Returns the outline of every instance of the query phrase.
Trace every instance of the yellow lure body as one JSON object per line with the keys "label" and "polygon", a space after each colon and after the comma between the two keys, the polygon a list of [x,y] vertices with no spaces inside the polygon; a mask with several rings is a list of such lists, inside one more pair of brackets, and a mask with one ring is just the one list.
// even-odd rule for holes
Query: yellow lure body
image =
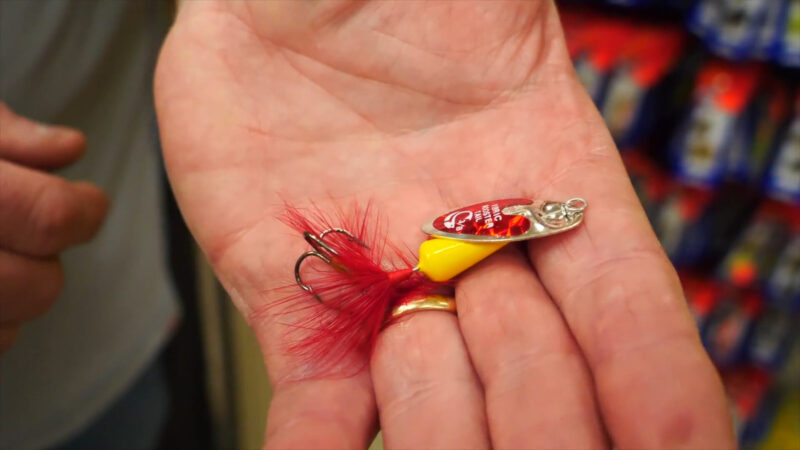
{"label": "yellow lure body", "polygon": [[419,249],[419,263],[417,268],[431,280],[437,282],[448,281],[479,262],[509,243],[507,242],[469,242],[443,238],[435,237],[423,242]]}

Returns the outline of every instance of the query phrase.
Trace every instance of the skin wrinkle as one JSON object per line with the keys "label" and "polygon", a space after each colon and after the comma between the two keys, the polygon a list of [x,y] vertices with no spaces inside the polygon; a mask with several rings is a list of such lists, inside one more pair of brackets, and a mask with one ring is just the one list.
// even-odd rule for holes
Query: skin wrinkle
{"label": "skin wrinkle", "polygon": [[[236,83],[236,85],[241,91],[245,92],[246,90],[241,79],[238,75],[238,71],[234,69],[235,64],[224,51],[217,51],[212,53],[220,58],[228,70],[228,72]],[[235,29],[247,30],[246,24],[233,14],[224,14],[224,17],[237,23],[234,26]],[[207,42],[199,40],[199,36],[190,33],[186,33],[189,40],[195,44],[199,48],[205,49],[207,46]],[[202,14],[195,14],[190,20],[199,22],[199,26],[204,26],[204,18]],[[240,99],[247,99],[247,95],[243,94],[238,97]],[[190,27],[191,22],[190,22],[184,26]]]}
{"label": "skin wrinkle", "polygon": [[[559,417],[554,417],[553,412],[532,419],[527,423],[525,432],[518,430],[527,443],[531,432],[542,426],[551,426],[554,422],[583,423],[595,414],[600,415],[596,411],[597,403],[593,398],[593,391],[585,392],[590,397],[579,403],[586,405],[591,404],[594,408],[559,408]],[[487,406],[489,410],[494,409],[495,405],[508,405],[520,401],[519,391],[531,380],[524,377],[511,376],[504,379],[489,380],[485,388],[487,395]],[[591,375],[582,363],[582,359],[569,358],[551,359],[550,366],[567,366],[565,371],[570,374],[572,369],[577,369],[585,373],[587,378],[591,379]],[[499,430],[505,428],[489,416],[489,425],[492,435],[497,435]],[[566,400],[580,398],[570,395],[563,398]],[[537,371],[528,371],[521,369],[520,373],[537,373]],[[583,434],[592,430],[577,430]],[[565,448],[561,445],[554,448]],[[537,367],[543,367],[539,363]],[[549,372],[555,373],[554,369]],[[575,391],[568,394],[575,394]]]}
{"label": "skin wrinkle", "polygon": [[482,109],[475,111],[471,111],[459,114],[456,114],[449,118],[427,126],[408,129],[401,129],[397,136],[422,136],[438,131],[447,127],[459,125],[462,122],[474,118],[474,116],[492,109],[501,107],[504,103],[512,101],[510,98],[508,100],[498,99],[497,103],[487,104]]}
{"label": "skin wrinkle", "polygon": [[[594,357],[586,358],[593,372],[598,373],[603,367],[611,364],[615,361],[634,358],[638,354],[650,352],[661,347],[677,346],[682,343],[690,343],[690,347],[696,348],[701,345],[696,330],[684,324],[676,324],[669,330],[655,335],[638,324],[637,328],[645,332],[636,337],[640,339],[617,344],[613,346],[605,344],[601,337],[606,334],[607,330],[596,329],[595,334],[599,335],[596,344],[597,350]],[[628,307],[626,312],[633,317],[640,315]]]}
{"label": "skin wrinkle", "polygon": [[[454,379],[450,378],[446,379],[419,379],[407,380],[402,389],[397,390],[391,400],[386,402],[381,405],[381,411],[386,419],[403,415],[415,409],[421,404],[427,403],[432,399],[444,397],[452,397],[452,388],[465,380]],[[472,380],[466,380],[468,385],[472,385]]]}
{"label": "skin wrinkle", "polygon": [[[198,178],[206,177],[208,174],[216,172],[227,172],[233,170],[253,170],[257,171],[262,170],[259,166],[255,166],[243,162],[240,164],[229,164],[229,167],[216,167],[187,170],[185,171],[187,175],[192,175]],[[277,170],[282,170],[292,171],[295,166],[305,160],[316,160],[320,157],[310,149],[304,154],[298,154],[298,152],[292,152],[292,164],[287,166],[283,159],[277,157],[268,161]],[[335,194],[329,191],[323,192],[309,191],[310,198],[318,196],[310,194],[319,194],[324,197],[328,197],[334,200],[352,198],[353,192],[345,192],[341,194]],[[418,182],[420,179],[414,176],[407,179],[399,178],[391,183],[387,183],[379,179],[375,180],[376,186],[387,186],[397,184],[402,184],[407,181]],[[275,210],[282,209],[281,205],[273,205]],[[262,152],[261,155],[266,155],[270,152]],[[343,153],[341,157],[347,157]],[[410,159],[405,162],[411,161]]]}
{"label": "skin wrinkle", "polygon": [[239,288],[229,281],[227,277],[220,274],[218,277],[220,283],[228,294],[238,311],[243,311],[242,316],[248,324],[247,319],[249,314],[250,308],[240,291]]}
{"label": "skin wrinkle", "polygon": [[[396,41],[413,49],[445,60],[451,62],[458,62],[459,60],[448,57],[447,52],[432,50],[412,43],[397,36],[381,30],[377,28],[371,28],[370,31],[387,38]],[[466,51],[461,51],[463,53],[469,53]],[[460,51],[450,51],[451,53]]]}
{"label": "skin wrinkle", "polygon": [[589,361],[590,366],[596,378],[601,378],[600,374],[610,368],[620,369],[613,366],[623,363],[638,360],[637,355],[643,355],[658,354],[657,349],[665,347],[672,348],[677,348],[684,347],[693,348],[701,345],[696,333],[691,329],[686,329],[682,330],[676,330],[651,339],[644,339],[619,348],[615,351],[607,352],[602,357]]}
{"label": "skin wrinkle", "polygon": [[[308,382],[326,382],[331,381],[326,379],[312,380],[313,381],[305,380],[298,380],[290,378],[280,379],[271,380],[272,387],[277,396],[280,393],[284,394],[291,397],[292,391],[297,390],[303,393],[309,389]],[[360,392],[365,394],[368,398],[372,395],[371,386],[360,386]]]}
{"label": "skin wrinkle", "polygon": [[[238,170],[259,170],[255,165],[277,167],[284,165],[284,158],[280,154],[270,151],[273,142],[265,140],[258,143],[258,149],[264,149],[258,152],[256,146],[251,143],[248,147],[240,148],[242,151],[234,157],[216,159],[214,165],[202,164],[188,164],[184,161],[179,169],[187,174],[205,173],[210,174]],[[311,152],[308,147],[300,145],[291,149],[292,156],[298,159],[307,157]],[[262,133],[247,131],[246,126],[231,126],[229,130],[245,130],[244,136],[255,134],[262,140]],[[236,135],[237,139],[227,141],[235,145],[239,140],[246,141],[242,135]],[[283,139],[287,142],[291,140]],[[305,149],[305,154],[301,153]]]}
{"label": "skin wrinkle", "polygon": [[498,102],[503,103],[511,100],[504,97],[504,92],[500,92],[488,102],[470,104],[453,102],[447,99],[405,86],[394,84],[374,78],[365,78],[349,72],[338,69],[324,62],[287,48],[283,48],[288,52],[307,59],[324,66],[339,74],[376,83],[398,91],[405,91],[424,96],[432,100],[439,101],[458,106],[477,108],[462,112],[449,114],[447,118],[427,126],[408,128],[394,128],[388,129],[381,127],[361,113],[352,105],[323,86],[309,75],[301,70],[297,65],[292,63],[287,55],[283,55],[288,64],[300,75],[321,89],[338,102],[362,119],[376,131],[390,136],[400,136],[409,134],[430,132],[440,127],[446,126],[471,117],[475,114],[483,112],[494,106],[496,107]]}
{"label": "skin wrinkle", "polygon": [[215,245],[210,246],[206,254],[212,266],[217,267],[225,264],[224,259],[230,249],[235,247],[240,242],[249,234],[259,229],[258,225],[269,219],[272,219],[273,210],[265,209],[262,214],[256,217],[253,221],[240,226],[231,230],[226,233],[216,235],[215,241]]}
{"label": "skin wrinkle", "polygon": [[[539,40],[538,50],[534,59],[529,66],[525,79],[528,83],[523,83],[518,87],[522,90],[529,85],[537,73],[558,74],[557,80],[562,79],[565,74],[567,79],[576,82],[576,78],[566,48],[565,41],[558,46],[552,44],[561,40],[561,33],[557,11],[553,4],[548,3],[549,6],[545,6],[545,2],[540,2],[537,7],[540,14],[534,14],[538,18],[542,16],[540,30],[537,35]],[[529,34],[533,35],[532,31],[536,25],[536,19],[529,18]],[[559,67],[558,71],[546,70],[552,67]],[[542,11],[547,7],[547,11]]]}
{"label": "skin wrinkle", "polygon": [[[448,55],[472,55],[478,51],[488,47],[489,50],[500,48],[507,42],[510,37],[519,34],[519,31],[512,31],[508,36],[500,37],[497,42],[490,42],[471,46],[469,49],[453,49],[455,48],[441,49],[431,48],[427,46],[404,39],[394,34],[384,32],[376,28],[371,29],[392,38],[408,46],[426,53],[433,56],[441,57],[454,62],[459,61],[458,59],[448,58]],[[440,20],[443,22],[451,22],[458,19],[453,16],[453,4],[447,4],[448,12],[447,17]],[[380,25],[384,27],[388,27],[395,24],[383,21]],[[429,8],[439,7],[441,5],[429,4],[424,4]],[[391,13],[384,16],[389,17],[393,16]],[[515,14],[515,18],[520,16]],[[512,29],[518,27],[508,27]]]}
{"label": "skin wrinkle", "polygon": [[233,17],[237,18],[235,19],[241,21],[241,19],[235,16]]}
{"label": "skin wrinkle", "polygon": [[[221,163],[219,165],[212,167],[202,164],[194,165],[185,164],[181,166],[181,171],[189,176],[188,178],[194,176],[206,176],[212,174],[221,174],[238,170],[259,170],[252,165],[242,161],[230,161],[229,164],[222,166]],[[274,164],[275,167],[279,167],[281,163],[280,158],[268,158],[264,157],[263,162]],[[270,152],[262,152],[259,156],[266,156]],[[184,185],[189,183],[180,183]]]}
{"label": "skin wrinkle", "polygon": [[[279,311],[271,311],[269,305],[270,301],[269,296],[274,294],[282,288],[270,289],[266,291],[262,290],[257,293],[259,299],[262,307],[245,308],[242,313],[245,322],[253,329],[267,329],[272,325],[292,325],[281,321],[280,316],[289,308],[285,307]],[[295,286],[290,284],[293,289]]]}
{"label": "skin wrinkle", "polygon": [[[447,57],[449,54],[470,55],[474,54],[482,50],[486,53],[491,54],[497,50],[503,48],[511,40],[520,36],[525,36],[525,38],[530,38],[530,32],[538,20],[540,20],[538,16],[529,15],[525,19],[525,25],[521,27],[514,27],[519,29],[513,32],[508,36],[495,43],[487,43],[468,50],[460,50],[456,49],[442,50],[430,49],[399,37],[398,36],[374,27],[369,30],[397,41],[414,49],[446,60],[452,62],[457,62],[461,59]],[[524,46],[522,41],[516,48],[513,54],[520,54]],[[535,60],[531,67],[535,67]],[[477,89],[483,89],[481,86]]]}
{"label": "skin wrinkle", "polygon": [[[501,448],[524,449],[529,440],[529,435],[543,435],[547,436],[547,445],[538,448],[560,450],[567,449],[584,450],[592,448],[607,449],[608,445],[589,446],[589,445],[578,447],[574,446],[574,435],[579,433],[582,435],[589,434],[582,430],[577,430],[571,431],[571,436],[566,437],[564,433],[553,433],[553,423],[574,423],[583,420],[585,414],[580,411],[575,411],[571,413],[562,412],[558,417],[550,417],[546,421],[542,419],[535,423],[528,424],[525,431],[521,432],[518,431],[512,444],[508,444],[507,437],[501,445],[495,445],[495,448]],[[494,428],[501,428],[496,425]]]}
{"label": "skin wrinkle", "polygon": [[[205,173],[224,169],[218,166],[212,169],[206,167],[196,168],[189,165],[184,161],[181,170],[185,172]],[[232,67],[232,63],[225,56],[224,52],[215,52],[214,55],[217,56],[221,53],[220,59],[224,61],[227,66],[227,73],[236,80],[241,83],[241,79],[236,76],[237,71]],[[210,133],[206,136],[202,136],[197,140],[200,142],[212,142],[216,140],[216,137],[210,129],[206,130],[200,128],[200,133]],[[188,36],[189,41],[194,43],[197,47],[205,50],[206,45],[198,40],[196,36],[191,33],[182,33]],[[199,23],[199,25],[203,25],[205,17],[201,14],[193,14],[188,20]],[[227,164],[231,168],[235,168],[235,161],[231,161],[227,159],[223,161],[218,161],[218,164]],[[238,21],[236,17],[231,17],[225,14],[225,17],[231,18],[236,21]],[[242,90],[246,90],[240,84],[236,85]],[[248,98],[243,93],[239,98]],[[262,152],[263,155],[268,155],[270,152]],[[252,157],[252,152],[248,155],[248,159]],[[169,164],[176,164],[171,159]],[[249,165],[253,165],[251,161]]]}
{"label": "skin wrinkle", "polygon": [[[558,249],[566,253],[568,262],[573,263],[580,261],[575,256],[584,254],[588,252],[573,253],[570,249],[576,246],[582,246],[581,242],[583,237],[591,244],[596,256],[602,249],[602,241],[597,241],[590,230],[591,228],[590,223],[595,220],[588,213],[584,218],[583,226],[580,227],[572,232],[573,237],[569,238],[569,234],[562,236],[556,236],[552,239],[557,245]],[[605,259],[612,259],[618,258],[622,261],[625,259],[627,251],[637,252],[643,250],[646,252],[651,252],[655,258],[654,261],[659,260],[663,261],[666,257],[660,244],[651,242],[652,247],[632,247],[620,253],[619,249],[615,249],[614,253],[607,255]],[[623,216],[632,214],[630,210],[623,208],[616,209],[608,209],[602,212],[606,214]],[[608,265],[613,265],[611,261],[605,261],[602,259],[593,258],[594,260],[590,265],[593,273],[600,264]],[[531,242],[530,247],[535,248],[541,246],[547,246],[552,245],[549,243]],[[572,292],[568,291],[568,295],[564,297],[569,298]]]}
{"label": "skin wrinkle", "polygon": [[[52,241],[52,236],[48,231],[48,226],[42,223],[43,211],[46,211],[50,205],[57,204],[57,202],[48,201],[48,197],[52,196],[49,192],[51,186],[47,183],[38,183],[28,187],[28,189],[35,188],[33,191],[28,193],[30,200],[22,205],[19,211],[15,211],[21,217],[28,217],[37,219],[33,224],[36,233],[43,236],[47,236],[48,240]],[[15,196],[16,196],[13,186],[7,186],[12,189],[3,189]],[[0,175],[2,175],[2,164],[0,164]],[[63,180],[58,180],[57,183],[61,184]],[[50,247],[50,245],[45,245],[45,247]],[[36,253],[35,250],[30,253]],[[1,179],[6,177],[0,177]]]}
{"label": "skin wrinkle", "polygon": [[69,236],[76,236],[74,229],[80,226],[85,218],[81,215],[80,201],[68,193],[72,188],[69,183],[60,179],[54,179],[49,182],[40,184],[32,200],[29,217],[36,220],[32,225],[34,229],[33,235],[45,237],[33,248],[27,250],[34,256],[44,257],[55,253],[69,241]]}
{"label": "skin wrinkle", "polygon": [[582,152],[575,156],[569,156],[570,163],[553,164],[557,167],[561,167],[561,169],[547,176],[547,181],[543,184],[546,186],[558,186],[566,184],[561,182],[574,173],[580,173],[580,170],[584,167],[592,168],[602,164],[602,162],[610,158],[608,154],[597,154],[589,152]]}
{"label": "skin wrinkle", "polygon": [[[590,226],[583,227],[583,234],[591,246],[592,250],[597,251],[601,248],[594,236]],[[567,248],[566,242],[563,243],[565,244],[562,248],[566,250],[568,260],[574,259],[574,256]],[[589,222],[592,220],[587,217],[584,217],[584,221]]]}
{"label": "skin wrinkle", "polygon": [[[370,3],[367,1],[347,1],[347,6],[334,11],[334,13],[326,17],[325,15],[319,15],[315,20],[311,22],[312,27],[318,28],[333,27],[341,27]],[[252,11],[249,7],[252,16]]]}
{"label": "skin wrinkle", "polygon": [[[580,309],[576,306],[571,306],[574,302],[584,301],[578,294],[585,291],[594,292],[592,286],[604,280],[616,270],[619,270],[620,263],[626,262],[630,263],[634,263],[638,260],[652,258],[663,259],[663,251],[659,248],[634,248],[618,254],[613,254],[599,260],[592,258],[592,263],[589,265],[590,269],[583,273],[591,274],[589,277],[576,284],[569,286],[562,296],[563,300],[559,307],[561,309],[569,309],[571,308]],[[567,243],[562,240],[559,244],[565,246],[563,251],[569,254]],[[587,226],[584,230],[584,234],[588,234]]]}
{"label": "skin wrinkle", "polygon": [[[577,150],[557,153],[557,162],[553,164],[557,170],[551,172],[544,186],[558,186],[566,183],[561,182],[574,173],[580,173],[584,166],[590,169],[596,166],[601,166],[605,161],[618,158],[618,152],[612,152],[608,144],[602,144],[609,141],[596,136],[591,132],[584,136],[579,132],[591,129],[594,122],[592,118],[577,117],[572,121],[563,124],[560,135],[555,138],[557,142],[567,136],[579,136],[579,139],[570,139],[571,143],[577,140],[585,144],[586,148],[595,150],[593,151],[583,151]],[[569,148],[576,148],[573,143]]]}
{"label": "skin wrinkle", "polygon": [[536,94],[537,90],[558,88],[562,88],[561,84],[566,84],[573,87],[577,82],[574,71],[562,67],[563,63],[550,63],[554,68],[546,68],[542,67],[536,68],[531,68],[527,76],[528,82],[509,89],[508,88],[509,95],[518,94],[515,98],[519,98],[524,96],[524,94]]}
{"label": "skin wrinkle", "polygon": [[[487,102],[467,103],[454,102],[448,99],[410,87],[374,78],[367,78],[347,71],[343,71],[320,60],[284,47],[284,50],[312,60],[344,75],[379,83],[395,89],[400,88],[409,90],[414,93],[424,95],[431,99],[445,102],[461,106],[473,106],[479,108],[475,110],[453,114],[451,118],[425,127],[417,127],[413,129],[388,130],[382,129],[375,123],[357,111],[355,107],[323,86],[294,64],[291,64],[291,60],[284,54],[287,62],[302,76],[343,104],[346,108],[358,116],[377,130],[391,134],[402,135],[413,131],[422,132],[434,129],[471,116],[476,113],[483,112],[491,106],[499,106],[498,103],[505,103],[511,100],[514,91],[525,91],[524,85],[529,84],[525,81],[516,86],[500,90]],[[529,73],[523,79],[528,81],[537,68],[536,60],[530,66]],[[260,42],[262,46],[266,46],[265,40],[275,45],[270,39],[259,34],[255,36]],[[539,36],[540,48],[537,54],[542,53],[543,49],[549,49],[543,42],[543,36]],[[528,27],[532,27],[539,19],[529,18],[526,22]],[[520,49],[524,47],[524,42],[520,42]],[[519,30],[515,35],[521,34],[523,30]],[[237,21],[242,21],[240,17],[236,17]],[[530,36],[525,36],[529,39],[534,39]]]}
{"label": "skin wrinkle", "polygon": [[541,18],[538,14],[532,15],[527,16],[524,24],[518,32],[509,37],[508,41],[515,38],[520,42],[515,47],[510,59],[515,60],[517,56],[521,56],[524,52],[529,40],[536,39],[535,46],[534,57],[528,67],[522,83],[519,85],[523,85],[530,81],[533,73],[540,69],[540,65],[541,61],[548,59],[551,50],[548,44],[549,39],[545,39],[547,32],[546,27],[540,26],[537,34],[532,32],[537,25],[541,25]]}
{"label": "skin wrinkle", "polygon": [[219,52],[220,59],[226,67],[234,85],[239,89],[240,93],[237,97],[237,104],[242,106],[247,105],[247,117],[251,118],[255,123],[251,128],[264,129],[263,121],[261,117],[260,110],[254,103],[253,99],[249,97],[245,94],[246,90],[240,73],[235,67],[234,63],[231,59],[230,55],[225,52]]}
{"label": "skin wrinkle", "polygon": [[[287,56],[287,52],[304,56],[286,47],[278,45],[264,36],[254,33],[253,36],[265,53],[274,56],[280,55],[287,64],[299,75],[327,94],[361,119],[374,130],[380,131],[376,124],[359,112],[352,106],[301,70],[298,66],[292,63],[291,59]],[[220,52],[220,56],[227,65],[230,73],[241,89],[242,83],[228,57],[226,52]],[[264,133],[268,133],[258,113],[259,109],[255,107],[256,113],[251,112],[251,117],[257,117],[257,125],[252,127],[248,127],[248,129],[255,129],[264,131]],[[241,18],[234,14],[229,14],[230,17],[241,24],[243,29],[250,29],[247,23]],[[328,135],[323,138],[318,138],[309,142],[312,143],[332,142]],[[302,138],[282,136],[283,139],[298,142],[305,142]],[[360,133],[353,132],[351,135],[359,135]],[[249,12],[251,4],[247,3]],[[308,133],[300,133],[305,137]],[[341,133],[338,129],[334,133]]]}
{"label": "skin wrinkle", "polygon": [[[419,325],[426,322],[414,322],[419,317],[409,316],[395,323],[381,337],[378,346],[381,351],[377,355],[378,360],[373,360],[373,366],[386,368],[386,361],[394,359],[402,362],[388,377],[388,388],[380,405],[381,420],[387,423],[402,421],[403,417],[424,405],[445,404],[463,393],[482,389],[476,382],[475,376],[472,370],[450,374],[446,377],[425,375],[435,369],[439,369],[448,364],[441,361],[439,357],[429,352],[431,338],[435,339],[445,331],[435,328],[433,336],[427,336],[425,332]],[[444,345],[450,350],[454,345],[463,346],[463,340],[457,339],[460,343],[453,342],[447,338]],[[439,318],[453,322],[457,320],[451,314],[439,313]],[[435,315],[428,313],[425,319],[433,319]],[[476,418],[471,416],[470,422]],[[460,354],[456,359],[462,359]],[[397,354],[404,355],[398,358]],[[468,358],[466,353],[462,356]]]}
{"label": "skin wrinkle", "polygon": [[[520,375],[542,372],[544,368],[555,366],[576,364],[580,366],[582,359],[582,354],[577,347],[566,342],[553,349],[540,348],[527,350],[522,348],[516,352],[514,358],[506,358],[502,364],[496,364],[494,368],[481,374],[481,379],[484,383],[486,391],[498,391],[502,393],[515,390],[518,386],[511,386],[511,381],[527,382],[526,378]],[[490,372],[494,376],[489,376]]]}
{"label": "skin wrinkle", "polygon": [[[351,111],[358,115],[370,125],[371,125],[378,131],[387,131],[379,129],[377,125],[362,114],[358,113],[353,105],[348,104],[348,103],[334,94],[304,72],[296,65],[292,64],[290,58],[284,55],[285,59],[298,73],[323,90],[341,103]],[[468,112],[461,115],[457,115],[453,117],[453,120],[470,117],[473,112]],[[439,122],[433,126],[436,127],[447,125],[447,122],[443,123]],[[422,131],[430,128],[429,126],[424,128],[417,128],[417,131]],[[483,109],[475,112],[482,112],[491,105],[486,105]],[[398,148],[393,149],[399,153],[403,153]],[[433,169],[425,169],[427,172]],[[265,45],[263,41],[261,45]],[[339,72],[348,75],[347,73]]]}
{"label": "skin wrinkle", "polygon": [[335,72],[339,73],[363,80],[372,82],[387,86],[394,89],[402,89],[412,93],[421,95],[425,97],[456,106],[465,107],[483,107],[491,101],[469,102],[461,102],[436,95],[407,85],[399,84],[393,81],[383,80],[376,77],[369,77],[355,73],[349,72],[338,68],[326,62],[289,48],[283,46],[286,50],[307,58],[327,67]]}
{"label": "skin wrinkle", "polygon": [[[540,58],[535,58],[529,65],[527,74],[520,82],[515,85],[505,87],[501,89],[488,89],[481,86],[473,86],[471,90],[485,90],[492,93],[491,97],[487,100],[467,102],[441,96],[431,92],[414,87],[408,84],[398,83],[397,80],[386,80],[357,73],[341,69],[328,62],[314,57],[289,46],[291,41],[280,44],[275,42],[265,35],[259,33],[255,36],[264,46],[264,41],[269,42],[277,48],[281,48],[299,55],[308,58],[337,72],[356,78],[382,84],[396,89],[400,88],[422,96],[456,106],[471,107],[476,107],[480,108],[493,103],[497,100],[502,98],[506,92],[517,90],[525,84],[531,73],[535,72],[537,68],[536,64]],[[540,40],[539,50],[545,48],[550,49]],[[251,16],[251,21],[254,20],[252,16],[253,12],[248,3],[248,11]],[[536,20],[531,19],[531,23],[536,23]],[[243,19],[237,17],[241,22]]]}
{"label": "skin wrinkle", "polygon": [[[493,377],[489,377],[488,373],[499,373],[501,377],[504,372],[514,373],[514,369],[521,372],[523,368],[538,367],[552,359],[571,359],[582,355],[579,349],[569,338],[569,334],[562,336],[557,336],[556,325],[559,323],[554,321],[547,333],[539,332],[538,338],[548,337],[535,346],[525,346],[515,349],[515,358],[505,360],[509,367],[500,364],[492,370],[482,374],[481,378],[491,384]],[[463,298],[469,295],[470,289],[463,288],[458,290],[458,296],[463,299],[462,303],[472,305],[469,311],[465,311],[459,319],[463,326],[481,326],[485,328],[487,324],[496,324],[498,332],[506,328],[500,320],[492,320],[492,317],[498,318],[502,316],[511,317],[515,311],[502,311],[495,308],[488,308],[484,311],[480,306],[486,302],[477,302],[473,299]],[[553,342],[553,337],[557,337],[557,343]],[[499,334],[497,331],[489,334]],[[513,301],[510,305],[517,305]]]}
{"label": "skin wrinkle", "polygon": [[299,65],[293,63],[287,53],[295,54],[300,56],[304,56],[289,49],[284,49],[281,53],[285,61],[295,70],[297,74],[307,80],[327,94],[329,97],[342,105],[348,110],[357,116],[370,128],[377,132],[387,132],[376,123],[361,112],[353,105],[349,103],[343,98],[333,93],[331,89],[326,87],[321,83],[313,78],[307,73],[300,69]]}
{"label": "skin wrinkle", "polygon": [[[319,138],[303,139],[299,137],[291,137],[274,133],[258,126],[251,125],[247,125],[242,127],[245,131],[245,132],[257,135],[265,140],[269,139],[285,141],[300,144],[321,144],[328,143],[345,142],[342,140],[331,140],[327,137],[323,138]],[[346,133],[343,137],[357,136],[357,133],[353,133],[348,135]]]}
{"label": "skin wrinkle", "polygon": [[[309,139],[304,139],[300,137],[291,137],[287,135],[281,135],[267,130],[258,108],[251,101],[247,103],[251,105],[248,116],[254,118],[257,124],[244,127],[245,131],[257,134],[263,137],[271,137],[287,141],[306,144],[314,144],[326,142],[335,142],[330,136],[316,137]],[[261,40],[258,40],[261,44],[265,52],[275,55],[280,54],[289,65],[300,75],[308,80],[316,86],[322,89],[335,99],[341,102],[353,112],[358,114],[351,106],[345,103],[328,91],[318,83],[303,73],[278,49],[277,50],[268,48]],[[240,89],[244,91],[243,83],[227,53],[221,52],[220,56],[222,60],[226,65],[233,80]],[[349,134],[340,134],[340,137],[357,136],[359,133],[353,132]],[[246,95],[241,95],[239,100],[250,100]],[[244,24],[237,16],[233,18]],[[308,133],[301,133],[300,136],[308,136]],[[369,122],[364,116],[358,115],[366,121]]]}
{"label": "skin wrinkle", "polygon": [[[564,238],[557,241],[556,245],[560,252],[566,255],[568,261],[572,261],[575,259],[575,255],[570,248],[569,244],[568,239]],[[588,233],[587,231],[580,231],[585,234]],[[584,221],[588,220],[584,217]],[[551,294],[551,298],[554,298]],[[585,226],[584,229],[585,230]]]}
{"label": "skin wrinkle", "polygon": [[[304,408],[292,415],[290,419],[281,421],[279,428],[274,428],[269,426],[272,421],[268,420],[266,433],[267,441],[271,437],[290,430],[297,426],[309,421],[325,423],[339,423],[346,424],[351,416],[349,414],[349,405],[334,410],[330,409],[321,409],[314,405],[311,407],[306,403]],[[307,386],[292,386],[286,387],[287,383],[276,382],[273,386],[274,393],[273,402],[281,402],[284,397],[292,398],[291,389],[307,389]],[[341,426],[340,429],[345,430],[351,428],[347,426]],[[371,393],[366,393],[369,398]],[[330,407],[330,402],[326,404]]]}
{"label": "skin wrinkle", "polygon": [[[281,362],[285,369],[278,374],[268,372],[269,381],[274,390],[280,389],[299,389],[298,396],[303,393],[301,388],[311,383],[339,381],[343,382],[365,377],[369,379],[369,386],[365,387],[363,383],[357,387],[359,391],[373,397],[371,377],[368,371],[369,363],[358,355],[345,355],[331,371],[323,375],[319,374],[312,361],[298,360],[291,361],[287,359]],[[285,337],[285,332],[267,328],[254,328],[257,340],[261,345],[265,365],[269,363],[266,358],[268,352],[274,352],[282,358],[286,358],[284,343],[280,339]],[[294,323],[280,322],[285,319],[281,313],[274,314],[250,315],[255,324],[279,324],[283,323],[294,328],[303,329]],[[293,311],[292,313],[302,313],[302,311]]]}
{"label": "skin wrinkle", "polygon": [[[489,335],[504,335],[514,331],[507,328],[507,321],[511,318],[519,315],[519,308],[524,306],[516,301],[494,303],[480,300],[472,297],[471,285],[475,282],[466,281],[457,283],[456,294],[460,301],[464,305],[459,314],[459,323],[466,327],[476,326]],[[507,336],[511,342],[515,342],[516,334]],[[534,293],[524,300],[534,302]],[[550,329],[555,328],[559,323],[550,324]],[[534,349],[525,347],[524,351],[535,351]],[[529,286],[531,291],[535,292],[534,288]],[[524,333],[524,329],[517,330]],[[546,344],[551,345],[552,341]]]}
{"label": "skin wrinkle", "polygon": [[[492,184],[491,192],[501,192],[504,187],[507,183],[506,178],[507,180],[508,174],[503,171],[498,171]],[[502,165],[507,167],[512,166],[511,164],[518,156],[512,152],[508,152],[503,159],[506,163]],[[506,136],[508,137],[508,133]]]}

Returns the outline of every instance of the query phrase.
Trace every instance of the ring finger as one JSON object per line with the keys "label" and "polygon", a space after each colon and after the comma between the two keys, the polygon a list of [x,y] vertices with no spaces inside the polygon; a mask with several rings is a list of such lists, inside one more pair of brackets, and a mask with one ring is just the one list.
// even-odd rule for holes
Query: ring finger
{"label": "ring finger", "polygon": [[384,330],[379,337],[371,363],[371,369],[385,446],[389,448],[489,448],[482,388],[473,369],[462,338],[455,315],[441,311],[422,311],[409,314]]}

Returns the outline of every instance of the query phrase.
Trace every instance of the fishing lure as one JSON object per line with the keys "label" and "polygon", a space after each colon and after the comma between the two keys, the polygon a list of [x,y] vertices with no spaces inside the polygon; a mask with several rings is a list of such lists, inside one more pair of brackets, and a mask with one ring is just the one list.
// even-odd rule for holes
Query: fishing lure
{"label": "fishing lure", "polygon": [[[517,198],[484,202],[453,210],[426,222],[421,229],[431,237],[420,245],[416,265],[413,257],[388,243],[380,226],[376,224],[370,207],[345,213],[340,212],[334,220],[319,211],[309,212],[288,206],[283,220],[302,235],[311,248],[297,259],[294,269],[295,280],[301,290],[279,300],[278,304],[287,305],[283,313],[291,317],[288,352],[322,371],[338,370],[351,361],[367,361],[380,331],[390,323],[408,313],[421,310],[455,311],[452,279],[509,243],[553,235],[575,228],[582,222],[587,203],[584,199],[576,198],[561,202]],[[313,258],[325,264],[306,264]]]}

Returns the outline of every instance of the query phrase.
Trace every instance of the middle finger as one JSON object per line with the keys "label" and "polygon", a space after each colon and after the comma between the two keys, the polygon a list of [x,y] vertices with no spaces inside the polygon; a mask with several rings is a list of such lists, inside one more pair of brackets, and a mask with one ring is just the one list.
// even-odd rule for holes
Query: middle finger
{"label": "middle finger", "polygon": [[460,326],[472,360],[485,389],[488,420],[493,446],[499,448],[605,448],[607,444],[593,395],[592,380],[582,355],[562,317],[517,247],[507,247],[460,277],[456,287]]}

